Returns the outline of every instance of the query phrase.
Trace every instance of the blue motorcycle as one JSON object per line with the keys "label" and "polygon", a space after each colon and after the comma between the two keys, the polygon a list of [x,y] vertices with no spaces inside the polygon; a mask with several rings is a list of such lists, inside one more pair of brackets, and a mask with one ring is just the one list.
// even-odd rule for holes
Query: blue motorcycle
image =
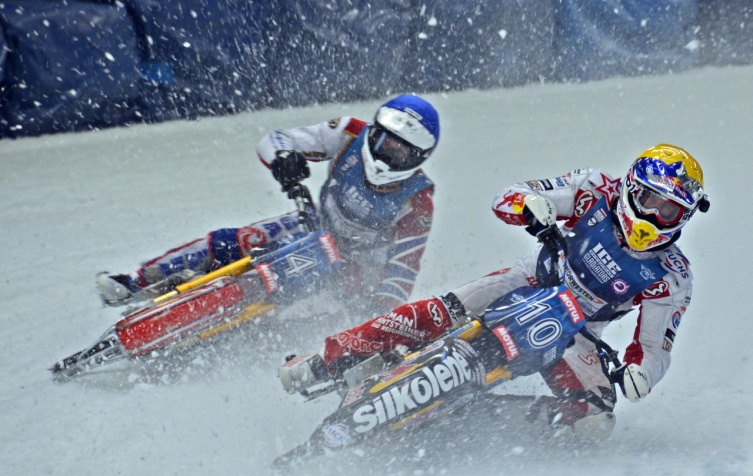
{"label": "blue motorcycle", "polygon": [[[315,456],[329,450],[354,446],[366,442],[395,439],[400,442],[400,436],[439,421],[461,408],[466,408],[490,390],[515,378],[535,374],[560,360],[569,344],[578,332],[592,341],[598,350],[602,369],[613,386],[619,381],[610,372],[621,365],[616,351],[585,328],[585,316],[571,291],[562,283],[558,266],[553,265],[538,281],[547,283],[536,287],[525,286],[515,289],[492,302],[481,316],[471,318],[463,325],[449,331],[439,338],[410,353],[389,352],[375,355],[344,372],[342,376],[319,387],[302,391],[304,397],[311,399],[336,391],[342,398],[338,409],[321,423],[306,443],[277,458],[275,465],[288,465],[302,457]],[[559,263],[566,250],[565,241],[555,226],[539,237],[549,254],[550,263]]]}

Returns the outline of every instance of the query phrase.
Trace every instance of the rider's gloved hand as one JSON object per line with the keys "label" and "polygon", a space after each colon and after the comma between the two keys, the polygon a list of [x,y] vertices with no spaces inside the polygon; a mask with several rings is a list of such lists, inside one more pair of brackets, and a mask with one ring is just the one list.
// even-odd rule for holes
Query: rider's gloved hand
{"label": "rider's gloved hand", "polygon": [[556,212],[554,206],[550,200],[544,197],[533,195],[527,195],[524,199],[523,215],[528,226],[524,229],[533,236],[538,236],[540,233],[556,223]]}
{"label": "rider's gloved hand", "polygon": [[310,176],[310,170],[306,158],[302,153],[292,150],[281,150],[276,152],[276,157],[270,165],[273,176],[282,186],[282,191],[286,192],[296,185],[302,180]]}
{"label": "rider's gloved hand", "polygon": [[638,402],[650,392],[651,386],[651,379],[646,370],[639,365],[635,364],[623,364],[623,365],[611,371],[611,375],[616,383],[620,384],[624,395],[630,402]]}

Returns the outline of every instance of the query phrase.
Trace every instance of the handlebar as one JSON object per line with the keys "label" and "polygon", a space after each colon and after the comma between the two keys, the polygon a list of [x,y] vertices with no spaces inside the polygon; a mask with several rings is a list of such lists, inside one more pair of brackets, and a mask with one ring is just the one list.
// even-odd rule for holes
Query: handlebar
{"label": "handlebar", "polygon": [[314,218],[310,213],[314,208],[314,204],[312,196],[308,188],[302,184],[297,184],[289,189],[287,193],[288,197],[294,201],[298,210],[298,223],[301,231],[314,231],[317,227]]}
{"label": "handlebar", "polygon": [[610,368],[610,364],[617,368],[623,365],[622,364],[618,357],[618,352],[601,339],[595,335],[585,327],[580,329],[579,333],[594,344],[598,351],[598,357],[604,374],[611,384],[617,384],[622,385],[622,381],[615,378]]}
{"label": "handlebar", "polygon": [[568,251],[566,241],[556,224],[550,226],[537,234],[537,239],[549,253],[550,259],[550,268],[544,284],[553,286],[561,283],[562,276],[560,276],[558,264],[561,250],[566,257]]}

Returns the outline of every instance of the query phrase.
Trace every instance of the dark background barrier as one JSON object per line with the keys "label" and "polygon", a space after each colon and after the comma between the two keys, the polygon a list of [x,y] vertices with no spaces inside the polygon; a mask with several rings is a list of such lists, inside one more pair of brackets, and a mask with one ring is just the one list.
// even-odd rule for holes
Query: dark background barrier
{"label": "dark background barrier", "polygon": [[406,91],[420,92],[506,87],[541,81],[590,81],[609,77],[675,72],[704,65],[752,64],[753,60],[753,7],[743,0],[516,0],[485,1],[327,0],[288,1],[284,0],[69,0],[63,3],[38,0],[13,0],[0,3],[0,137],[17,137],[231,113],[249,110],[368,99]]}
{"label": "dark background barrier", "polygon": [[697,65],[700,47],[695,29],[698,25],[699,0],[668,1],[648,0],[601,0],[595,1],[573,0],[562,0],[558,5],[556,47],[557,52],[555,78],[562,81],[577,80],[585,81],[602,79],[613,76],[628,76],[682,71]]}

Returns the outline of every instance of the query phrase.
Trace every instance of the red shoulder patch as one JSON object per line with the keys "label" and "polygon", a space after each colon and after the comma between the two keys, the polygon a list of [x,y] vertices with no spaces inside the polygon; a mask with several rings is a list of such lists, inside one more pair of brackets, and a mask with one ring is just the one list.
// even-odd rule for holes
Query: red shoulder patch
{"label": "red shoulder patch", "polygon": [[366,122],[358,119],[351,118],[348,123],[344,130],[344,132],[353,136],[358,136],[367,124]]}

